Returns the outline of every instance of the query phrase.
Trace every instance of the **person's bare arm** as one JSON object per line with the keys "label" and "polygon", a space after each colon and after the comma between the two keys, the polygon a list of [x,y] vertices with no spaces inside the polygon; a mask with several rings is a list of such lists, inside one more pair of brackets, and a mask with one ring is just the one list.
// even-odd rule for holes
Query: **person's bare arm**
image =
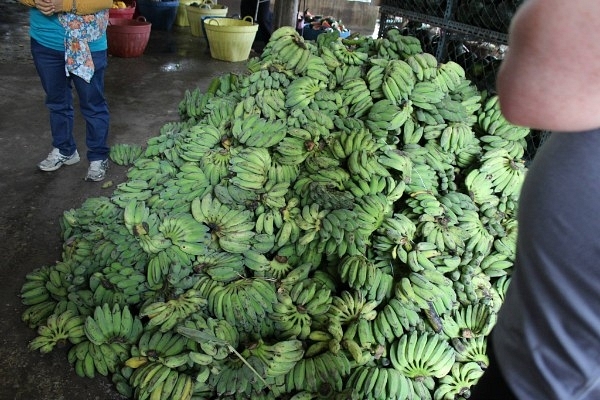
{"label": "person's bare arm", "polygon": [[600,2],[596,0],[526,0],[516,14],[509,30],[509,48],[497,77],[497,87],[502,110],[507,119],[516,124],[542,130],[565,131],[579,131],[600,127],[600,43],[595,28],[600,25]]}

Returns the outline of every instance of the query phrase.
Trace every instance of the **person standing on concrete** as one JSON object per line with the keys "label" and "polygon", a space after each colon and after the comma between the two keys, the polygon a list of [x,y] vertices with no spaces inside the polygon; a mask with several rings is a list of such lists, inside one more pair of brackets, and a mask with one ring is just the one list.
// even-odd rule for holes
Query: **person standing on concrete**
{"label": "person standing on concrete", "polygon": [[598,237],[600,224],[600,42],[590,29],[600,24],[600,3],[596,0],[526,0],[516,12],[509,31],[508,51],[501,65],[496,83],[502,112],[508,120],[515,124],[552,132],[536,153],[525,180],[519,200],[517,252],[512,279],[488,343],[490,365],[476,386],[472,388],[470,400],[600,400],[600,241]]}
{"label": "person standing on concrete", "polygon": [[258,23],[258,28],[255,40],[254,39],[253,49],[260,52],[261,48],[269,41],[273,31],[273,15],[271,8],[270,1],[266,0],[261,1],[257,0],[241,0],[240,7],[240,13],[242,18],[249,16],[256,19],[255,23]]}
{"label": "person standing on concrete", "polygon": [[30,8],[30,25],[31,51],[34,63],[46,95],[45,103],[50,113],[50,125],[53,149],[44,160],[37,165],[41,171],[54,171],[65,165],[71,165],[81,161],[73,134],[74,122],[74,112],[72,86],[77,92],[81,112],[86,122],[86,134],[87,158],[90,163],[85,181],[100,181],[104,179],[108,165],[109,147],[107,143],[109,128],[109,111],[104,92],[104,75],[108,60],[106,30],[108,23],[108,10],[112,5],[112,0],[88,0],[77,2],[73,0],[18,0]]}

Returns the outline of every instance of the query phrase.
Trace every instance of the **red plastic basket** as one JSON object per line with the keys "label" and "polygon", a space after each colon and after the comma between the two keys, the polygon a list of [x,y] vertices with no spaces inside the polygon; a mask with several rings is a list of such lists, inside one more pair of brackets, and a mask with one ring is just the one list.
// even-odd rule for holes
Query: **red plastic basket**
{"label": "red plastic basket", "polygon": [[146,21],[145,17],[141,16],[136,19],[116,18],[109,18],[109,23],[107,30],[108,52],[113,56],[126,58],[131,57],[137,57],[142,55],[148,43],[151,30],[151,23]]}
{"label": "red plastic basket", "polygon": [[134,14],[136,10],[136,3],[134,2],[131,4],[127,4],[127,8],[110,8],[109,11],[109,18],[120,18],[133,19]]}

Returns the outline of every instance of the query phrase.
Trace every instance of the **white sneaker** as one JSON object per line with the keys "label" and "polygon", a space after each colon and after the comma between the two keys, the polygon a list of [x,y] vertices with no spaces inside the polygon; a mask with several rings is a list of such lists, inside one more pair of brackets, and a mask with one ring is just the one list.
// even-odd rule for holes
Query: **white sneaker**
{"label": "white sneaker", "polygon": [[54,148],[48,155],[46,159],[38,163],[38,168],[43,171],[48,171],[46,172],[54,171],[58,169],[63,165],[71,165],[75,164],[80,161],[80,157],[76,149],[71,156],[65,156],[61,154],[58,148]]}
{"label": "white sneaker", "polygon": [[105,178],[106,172],[108,168],[108,160],[106,159],[104,160],[99,160],[90,162],[90,165],[88,169],[87,175],[85,179],[87,181],[92,181],[96,182],[101,181]]}

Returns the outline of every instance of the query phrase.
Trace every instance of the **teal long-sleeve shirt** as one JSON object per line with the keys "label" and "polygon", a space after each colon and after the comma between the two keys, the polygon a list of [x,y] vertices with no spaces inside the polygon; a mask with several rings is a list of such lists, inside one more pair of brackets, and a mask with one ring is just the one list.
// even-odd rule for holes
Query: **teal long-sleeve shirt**
{"label": "teal long-sleeve shirt", "polygon": [[[43,46],[54,50],[61,51],[65,51],[65,29],[60,22],[57,14],[50,16],[43,15],[40,11],[35,8],[30,8],[30,36]],[[106,50],[107,48],[107,42],[106,33],[104,33],[100,39],[88,42],[91,52]]]}

